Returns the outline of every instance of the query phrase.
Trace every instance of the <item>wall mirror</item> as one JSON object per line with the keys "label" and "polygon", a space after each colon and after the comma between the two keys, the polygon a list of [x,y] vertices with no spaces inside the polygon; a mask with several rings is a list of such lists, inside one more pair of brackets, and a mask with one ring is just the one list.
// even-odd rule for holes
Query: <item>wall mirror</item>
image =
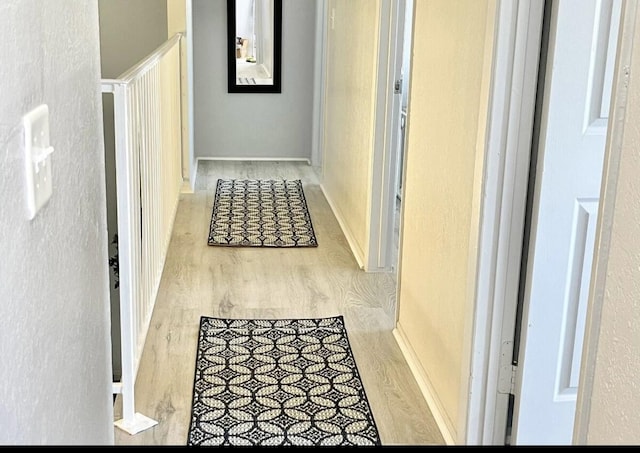
{"label": "wall mirror", "polygon": [[282,0],[227,0],[228,64],[228,93],[281,93],[281,53],[282,31]]}

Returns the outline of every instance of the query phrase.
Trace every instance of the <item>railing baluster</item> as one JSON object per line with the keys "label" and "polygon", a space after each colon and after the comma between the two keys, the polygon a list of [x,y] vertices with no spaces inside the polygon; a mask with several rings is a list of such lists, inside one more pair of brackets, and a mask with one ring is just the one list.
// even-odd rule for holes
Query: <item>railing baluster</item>
{"label": "railing baluster", "polygon": [[135,411],[135,382],[161,279],[182,185],[181,141],[175,139],[181,135],[181,115],[175,108],[180,101],[180,42],[182,35],[178,34],[137,65],[115,80],[103,80],[103,92],[114,94],[118,231],[122,364],[122,381],[113,385],[114,392],[122,394],[122,419],[115,422],[116,426],[132,434],[136,434],[159,423]]}

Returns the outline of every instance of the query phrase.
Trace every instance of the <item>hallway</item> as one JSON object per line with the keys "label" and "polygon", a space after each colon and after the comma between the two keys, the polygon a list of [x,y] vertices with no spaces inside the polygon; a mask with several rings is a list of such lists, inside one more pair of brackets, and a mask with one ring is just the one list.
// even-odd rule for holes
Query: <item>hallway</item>
{"label": "hallway", "polygon": [[[314,168],[304,163],[276,162],[200,161],[196,191],[181,197],[160,289],[139,369],[136,390],[136,411],[158,421],[158,425],[133,437],[116,428],[116,445],[185,445],[189,425],[198,327],[201,316],[232,318],[304,318],[343,315],[355,357],[380,434],[383,445],[444,445],[444,441],[415,380],[391,332],[394,322],[396,282],[393,274],[368,274],[359,269],[337,221],[323,195]],[[207,238],[215,185],[218,178],[259,179],[301,179],[319,245],[315,248],[287,249],[230,248],[207,246]],[[119,398],[114,409],[116,419],[120,418]]]}

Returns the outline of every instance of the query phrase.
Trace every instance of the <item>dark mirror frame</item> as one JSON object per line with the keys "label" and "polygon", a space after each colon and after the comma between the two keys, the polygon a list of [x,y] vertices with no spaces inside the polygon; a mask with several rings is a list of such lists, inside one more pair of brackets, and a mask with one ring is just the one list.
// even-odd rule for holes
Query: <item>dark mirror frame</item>
{"label": "dark mirror frame", "polygon": [[281,93],[281,69],[282,59],[281,55],[282,45],[282,0],[274,0],[274,62],[273,85],[237,85],[236,80],[236,0],[227,0],[227,36],[228,58],[228,93]]}

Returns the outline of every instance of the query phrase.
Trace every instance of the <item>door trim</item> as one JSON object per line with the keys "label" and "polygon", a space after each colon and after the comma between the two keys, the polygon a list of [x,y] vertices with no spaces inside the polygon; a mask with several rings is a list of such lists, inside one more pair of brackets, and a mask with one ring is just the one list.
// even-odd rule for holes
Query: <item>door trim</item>
{"label": "door trim", "polygon": [[583,350],[576,406],[576,417],[574,422],[573,445],[587,445],[591,411],[591,398],[594,386],[594,377],[600,331],[601,317],[604,302],[611,238],[611,226],[613,222],[620,162],[626,125],[625,121],[633,43],[633,38],[636,26],[638,3],[634,1],[623,1],[617,59],[615,66],[614,82],[608,126],[609,130],[606,143],[602,185],[593,264],[583,346]]}
{"label": "door trim", "polygon": [[315,48],[314,79],[313,116],[312,144],[311,165],[315,167],[321,172],[323,167],[322,162],[324,143],[324,119],[326,91],[327,56],[326,52],[327,46],[328,22],[328,0],[317,0],[316,13]]}
{"label": "door trim", "polygon": [[522,251],[531,147],[534,119],[544,6],[544,0],[499,0],[495,42],[495,53],[490,102],[490,119],[487,132],[486,163],[483,206],[482,205],[476,281],[470,372],[466,410],[465,445],[504,445],[509,394],[499,392],[501,367],[512,362],[508,347],[512,347]]}
{"label": "door trim", "polygon": [[395,207],[395,173],[397,151],[392,141],[394,118],[394,100],[396,96],[393,89],[397,64],[398,40],[402,40],[404,36],[397,36],[399,18],[400,0],[379,0],[379,28],[377,50],[375,111],[373,147],[370,184],[371,188],[367,247],[364,268],[366,272],[388,272],[392,270],[391,251],[393,244],[393,226]]}
{"label": "door trim", "polygon": [[188,126],[189,148],[189,180],[191,192],[195,191],[197,171],[197,160],[195,154],[195,132],[194,125],[195,121],[194,114],[194,72],[193,49],[193,0],[185,0],[186,16],[186,28],[185,33],[187,57],[187,73],[188,95]]}

